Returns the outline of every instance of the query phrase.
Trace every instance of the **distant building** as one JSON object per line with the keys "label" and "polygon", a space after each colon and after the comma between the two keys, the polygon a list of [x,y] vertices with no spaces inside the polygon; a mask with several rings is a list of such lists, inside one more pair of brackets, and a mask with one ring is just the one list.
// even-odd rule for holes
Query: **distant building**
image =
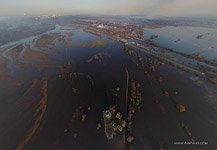
{"label": "distant building", "polygon": [[98,27],[99,28],[104,28],[104,25],[103,24],[99,24]]}

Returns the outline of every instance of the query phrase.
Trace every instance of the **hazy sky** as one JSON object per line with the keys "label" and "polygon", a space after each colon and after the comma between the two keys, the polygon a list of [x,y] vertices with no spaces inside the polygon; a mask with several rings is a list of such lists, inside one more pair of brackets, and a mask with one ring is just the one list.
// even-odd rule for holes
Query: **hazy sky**
{"label": "hazy sky", "polygon": [[9,15],[21,15],[25,13],[30,15],[47,14],[105,14],[124,15],[135,14],[151,16],[198,16],[202,15],[205,16],[209,15],[213,16],[217,16],[217,0],[0,0],[0,16]]}

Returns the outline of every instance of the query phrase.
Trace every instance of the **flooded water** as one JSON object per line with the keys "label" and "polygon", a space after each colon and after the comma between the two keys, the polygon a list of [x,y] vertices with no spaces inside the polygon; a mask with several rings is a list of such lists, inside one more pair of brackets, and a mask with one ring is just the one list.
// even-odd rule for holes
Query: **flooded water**
{"label": "flooded water", "polygon": [[[0,89],[0,149],[79,149],[83,150],[90,149],[124,149],[123,133],[117,134],[113,140],[108,141],[105,135],[102,116],[102,112],[107,109],[112,104],[116,104],[119,111],[123,114],[125,110],[126,75],[125,68],[129,71],[130,82],[132,80],[141,83],[142,103],[133,120],[132,130],[135,140],[130,146],[133,149],[160,149],[161,145],[170,149],[183,149],[183,146],[174,145],[175,142],[191,141],[192,137],[195,141],[202,141],[209,142],[209,145],[189,147],[193,149],[211,149],[217,147],[215,140],[217,133],[217,119],[216,115],[217,109],[217,86],[197,77],[192,74],[183,72],[167,64],[163,65],[157,64],[156,71],[148,74],[144,73],[148,70],[147,61],[152,58],[137,50],[135,50],[143,59],[144,65],[138,64],[136,60],[125,53],[122,44],[103,36],[99,37],[85,32],[81,29],[70,29],[64,30],[57,26],[56,29],[46,34],[55,33],[59,34],[53,41],[47,44],[48,46],[41,48],[36,47],[36,40],[42,38],[39,36],[12,43],[1,48],[1,59],[6,61],[7,71],[1,72]],[[186,105],[186,112],[180,114],[174,103],[181,103]],[[114,100],[112,90],[117,84],[120,88],[120,92]],[[190,129],[192,134],[191,138],[182,127],[182,122]],[[10,50],[17,51],[17,45],[23,45],[24,48],[15,53],[9,53]],[[160,75],[164,78],[164,82],[160,84],[157,79]],[[163,94],[164,91],[168,91],[170,96],[166,98]],[[82,114],[88,115],[83,122],[81,119]],[[102,123],[102,128],[97,130],[97,123]],[[31,51],[41,52],[43,53],[35,53],[33,57]],[[73,35],[66,35],[70,32]],[[29,45],[30,49],[25,49]],[[25,51],[30,51],[26,55]]]}
{"label": "flooded water", "polygon": [[217,42],[216,44],[217,38],[217,29],[210,28],[194,27],[179,27],[167,26],[165,27],[153,29],[145,29],[144,32],[144,38],[148,38],[153,35],[159,35],[157,36],[159,37],[154,40],[159,43],[163,46],[179,51],[184,52],[190,54],[194,53],[198,53],[211,59],[217,59]]}

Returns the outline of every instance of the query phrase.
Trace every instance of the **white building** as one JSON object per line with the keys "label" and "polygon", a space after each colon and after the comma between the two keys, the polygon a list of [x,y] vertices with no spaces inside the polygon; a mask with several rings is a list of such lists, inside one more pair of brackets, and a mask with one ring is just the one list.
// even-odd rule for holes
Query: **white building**
{"label": "white building", "polygon": [[98,27],[99,28],[104,28],[104,25],[103,24],[99,24]]}

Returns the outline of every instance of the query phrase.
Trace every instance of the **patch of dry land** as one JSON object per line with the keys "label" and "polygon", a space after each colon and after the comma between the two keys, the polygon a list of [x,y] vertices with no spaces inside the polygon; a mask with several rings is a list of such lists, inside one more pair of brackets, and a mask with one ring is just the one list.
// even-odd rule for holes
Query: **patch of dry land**
{"label": "patch of dry land", "polygon": [[40,51],[35,51],[31,50],[29,45],[28,45],[24,53],[23,57],[26,59],[30,59],[40,61],[48,61],[48,54],[45,53]]}
{"label": "patch of dry land", "polygon": [[67,41],[63,38],[60,39],[60,40],[63,44],[64,46],[68,47],[72,46],[85,47],[95,47],[99,46],[103,47],[108,45],[108,43],[107,42],[98,40],[99,41],[89,42],[83,43],[79,42]]}

